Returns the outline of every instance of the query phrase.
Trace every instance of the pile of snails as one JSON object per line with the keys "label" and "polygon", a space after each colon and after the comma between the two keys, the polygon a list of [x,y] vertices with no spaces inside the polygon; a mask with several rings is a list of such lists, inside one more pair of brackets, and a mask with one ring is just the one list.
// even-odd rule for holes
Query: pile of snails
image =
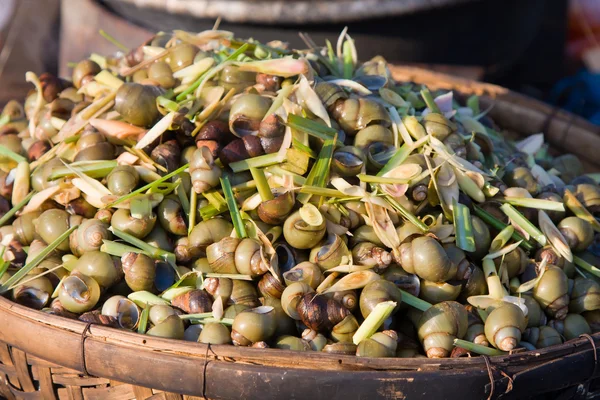
{"label": "pile of snails", "polygon": [[46,313],[154,336],[215,344],[348,354],[366,357],[456,357],[481,354],[495,355],[550,346],[600,330],[600,248],[598,244],[600,197],[599,175],[585,174],[581,162],[573,155],[552,156],[541,134],[514,141],[489,118],[478,97],[458,98],[450,91],[431,92],[421,85],[394,81],[384,60],[378,57],[359,64],[352,39],[343,31],[336,46],[318,47],[306,36],[307,50],[290,50],[285,43],[237,39],[230,31],[213,30],[197,33],[179,31],[159,33],[135,49],[105,57],[96,54],[74,65],[71,80],[28,72],[25,78],[35,86],[22,105],[14,100],[4,106],[0,118],[0,293],[13,301]]}

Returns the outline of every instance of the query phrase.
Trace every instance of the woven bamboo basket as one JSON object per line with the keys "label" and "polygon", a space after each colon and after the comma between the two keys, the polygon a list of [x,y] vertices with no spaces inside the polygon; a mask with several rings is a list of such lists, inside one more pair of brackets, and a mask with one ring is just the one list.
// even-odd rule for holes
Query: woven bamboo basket
{"label": "woven bamboo basket", "polygon": [[[549,392],[562,391],[565,399],[588,394],[590,382],[600,376],[596,347],[600,342],[600,333],[576,339],[558,346],[505,356],[446,359],[372,359],[312,352],[295,352],[272,349],[257,349],[218,345],[213,346],[151,337],[49,315],[18,305],[0,297],[0,395],[10,399],[197,399],[201,398],[220,399],[344,399],[367,398],[398,399],[422,397],[468,399],[501,398],[527,398]],[[600,164],[596,153],[600,147],[600,128],[568,113],[493,85],[479,83],[410,67],[392,67],[397,80],[424,83],[433,88],[453,89],[459,94],[478,94],[486,104],[495,104],[490,114],[500,126],[522,136],[543,131],[554,149],[579,155],[589,170],[599,170]]]}

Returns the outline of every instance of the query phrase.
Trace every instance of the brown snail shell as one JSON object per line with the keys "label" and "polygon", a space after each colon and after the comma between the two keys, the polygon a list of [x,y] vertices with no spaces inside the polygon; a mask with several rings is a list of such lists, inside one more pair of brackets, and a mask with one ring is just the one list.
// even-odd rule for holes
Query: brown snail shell
{"label": "brown snail shell", "polygon": [[296,308],[301,321],[309,328],[319,332],[325,332],[329,331],[336,325],[349,315],[350,312],[337,301],[333,299],[318,295],[316,296],[312,293],[305,293],[300,299]]}
{"label": "brown snail shell", "polygon": [[197,289],[195,290],[189,291],[172,299],[171,304],[189,314],[203,313],[212,311],[212,300],[206,291]]}

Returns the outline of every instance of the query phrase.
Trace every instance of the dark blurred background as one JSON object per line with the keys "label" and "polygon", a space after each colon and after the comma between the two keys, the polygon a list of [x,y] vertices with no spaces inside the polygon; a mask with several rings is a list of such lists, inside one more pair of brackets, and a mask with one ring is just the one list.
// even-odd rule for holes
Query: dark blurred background
{"label": "dark blurred background", "polygon": [[118,50],[99,35],[98,29],[104,29],[129,46],[139,44],[152,32],[179,29],[198,31],[212,28],[217,16],[223,17],[219,28],[234,31],[238,37],[253,37],[262,41],[277,39],[287,42],[294,47],[306,47],[298,35],[298,31],[307,32],[316,44],[324,44],[327,38],[335,44],[340,31],[346,26],[356,42],[360,58],[365,60],[381,53],[391,63],[416,64],[448,73],[499,84],[540,99],[553,102],[590,117],[600,108],[594,101],[595,90],[600,91],[600,82],[595,88],[593,68],[584,69],[586,57],[593,67],[594,57],[589,55],[590,49],[597,48],[600,35],[600,0],[251,0],[247,1],[211,0],[0,0],[0,103],[11,97],[22,97],[29,85],[23,84],[25,71],[67,73],[66,62],[80,60],[92,52],[109,53]]}

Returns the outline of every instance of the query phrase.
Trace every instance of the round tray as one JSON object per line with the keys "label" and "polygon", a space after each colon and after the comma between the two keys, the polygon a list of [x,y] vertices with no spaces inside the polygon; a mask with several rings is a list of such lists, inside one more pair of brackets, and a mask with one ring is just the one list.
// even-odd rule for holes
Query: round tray
{"label": "round tray", "polygon": [[[377,359],[330,355],[316,352],[295,352],[273,349],[258,349],[219,345],[213,346],[151,337],[45,314],[19,305],[0,297],[0,394],[7,398],[38,399],[190,399],[198,398],[227,399],[239,398],[262,400],[276,398],[346,399],[365,398],[369,399],[428,398],[482,399],[487,397],[522,398],[565,389],[580,394],[588,390],[586,384],[598,376],[596,344],[600,341],[599,333],[545,349],[505,356],[446,359]],[[494,85],[484,84],[410,67],[395,66],[391,69],[397,80],[427,84],[431,88],[452,89],[463,95],[482,94],[483,108],[493,104],[490,114],[501,127],[522,135],[544,131],[549,143],[556,149],[577,154],[589,170],[598,170],[600,163],[594,153],[600,146],[600,128],[578,117]]]}

